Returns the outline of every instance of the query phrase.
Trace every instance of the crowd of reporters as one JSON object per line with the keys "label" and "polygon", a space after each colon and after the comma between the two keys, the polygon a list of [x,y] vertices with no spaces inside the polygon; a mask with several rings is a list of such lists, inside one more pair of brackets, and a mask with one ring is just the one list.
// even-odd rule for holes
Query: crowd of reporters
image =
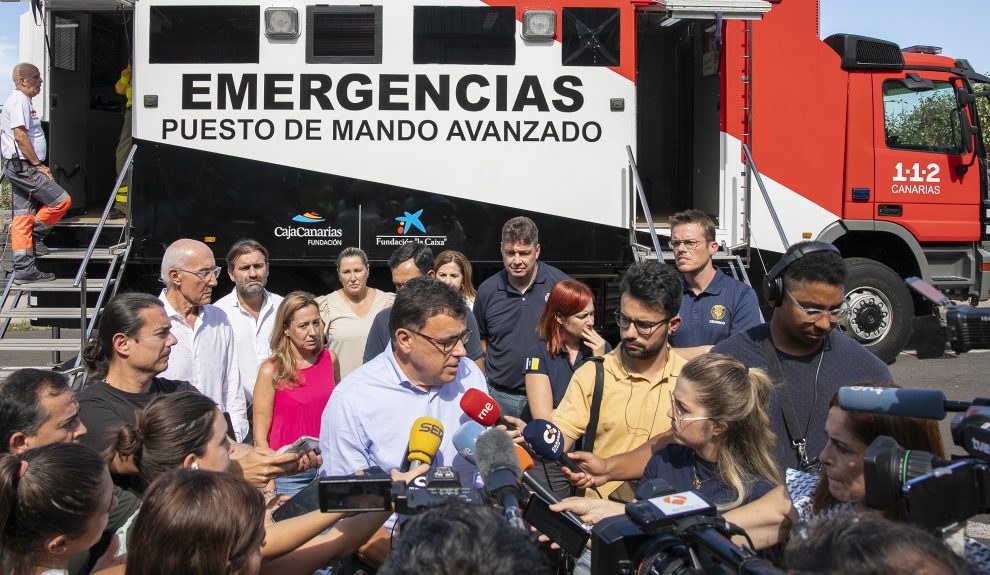
{"label": "crowd of reporters", "polygon": [[[341,289],[319,298],[301,291],[281,297],[267,291],[267,251],[251,239],[233,245],[226,261],[234,286],[217,325],[205,325],[219,270],[207,245],[180,239],[161,270],[166,289],[160,296],[124,292],[109,302],[85,357],[91,380],[77,393],[58,372],[22,369],[0,384],[0,515],[0,573],[312,573],[316,571],[406,573],[588,573],[596,563],[594,546],[561,552],[553,539],[524,529],[518,506],[534,496],[585,530],[625,514],[636,484],[662,480],[675,492],[696,492],[739,530],[733,539],[794,573],[965,573],[990,567],[986,546],[967,539],[963,561],[932,535],[905,524],[893,510],[880,519],[864,507],[863,455],[875,437],[890,436],[905,448],[945,454],[935,422],[844,411],[835,400],[840,385],[893,385],[887,367],[833,327],[846,311],[844,261],[832,246],[810,242],[792,246],[770,273],[765,291],[775,314],[762,324],[753,291],[714,268],[714,225],[701,213],[675,215],[671,236],[674,265],[640,262],[626,270],[615,316],[620,338],[615,348],[596,331],[594,294],[586,285],[541,262],[535,223],[514,217],[502,231],[503,270],[474,290],[471,265],[460,252],[433,253],[414,241],[399,247],[389,264],[396,294],[368,287],[368,257],[351,247],[337,260]],[[275,522],[271,516],[295,494],[322,477],[374,472],[377,466],[397,484],[416,489],[430,470],[453,468],[463,489],[477,491],[488,505],[467,505],[459,498],[396,520],[389,511],[333,513],[313,509]],[[416,426],[428,419],[437,444],[418,456]],[[197,364],[228,362],[223,382],[206,382]],[[173,331],[177,322],[190,330],[191,358],[180,356]],[[170,364],[185,361],[192,382],[163,379]],[[319,438],[319,446],[296,442],[305,437]],[[494,441],[501,456],[484,453]]]}

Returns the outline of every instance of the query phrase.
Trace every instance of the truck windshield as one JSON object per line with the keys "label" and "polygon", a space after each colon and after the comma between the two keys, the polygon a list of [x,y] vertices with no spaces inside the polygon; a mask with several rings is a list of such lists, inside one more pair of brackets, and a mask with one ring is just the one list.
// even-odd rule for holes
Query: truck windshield
{"label": "truck windshield", "polygon": [[888,80],[883,83],[883,96],[886,142],[888,147],[913,150],[957,154],[962,154],[962,137],[956,105],[956,99],[953,86],[947,82],[934,82],[931,89],[910,89],[900,80]]}

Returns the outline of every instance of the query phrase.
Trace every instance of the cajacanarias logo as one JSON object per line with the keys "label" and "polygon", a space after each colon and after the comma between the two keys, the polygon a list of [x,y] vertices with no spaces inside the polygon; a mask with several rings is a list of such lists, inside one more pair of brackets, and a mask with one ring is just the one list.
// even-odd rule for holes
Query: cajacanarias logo
{"label": "cajacanarias logo", "polygon": [[325,221],[317,212],[313,212],[311,211],[304,214],[300,214],[293,217],[292,221],[303,223],[317,223]]}
{"label": "cajacanarias logo", "polygon": [[[274,228],[274,237],[287,239],[296,238],[307,238],[307,245],[334,246],[342,246],[343,229],[330,226],[322,227],[300,226],[278,226]],[[321,223],[326,220],[317,213],[311,211],[291,217],[292,222],[311,224]]]}

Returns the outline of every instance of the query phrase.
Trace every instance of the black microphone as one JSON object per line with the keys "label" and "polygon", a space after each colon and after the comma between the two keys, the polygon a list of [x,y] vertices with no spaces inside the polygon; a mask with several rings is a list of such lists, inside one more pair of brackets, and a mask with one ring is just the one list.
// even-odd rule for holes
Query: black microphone
{"label": "black microphone", "polygon": [[520,480],[522,473],[511,438],[505,431],[492,428],[479,435],[475,444],[475,456],[478,468],[486,490],[501,505],[509,525],[526,533],[527,530],[523,521],[519,502],[521,497]]}
{"label": "black microphone", "polygon": [[838,406],[844,410],[888,415],[943,420],[947,411],[965,411],[971,405],[967,402],[946,400],[942,391],[880,387],[870,387],[854,386],[852,387],[840,387],[838,394]]}
{"label": "black microphone", "polygon": [[569,458],[564,448],[564,437],[561,431],[552,423],[546,420],[534,419],[524,427],[523,436],[525,440],[540,457],[559,462],[575,473],[583,472],[579,465]]}

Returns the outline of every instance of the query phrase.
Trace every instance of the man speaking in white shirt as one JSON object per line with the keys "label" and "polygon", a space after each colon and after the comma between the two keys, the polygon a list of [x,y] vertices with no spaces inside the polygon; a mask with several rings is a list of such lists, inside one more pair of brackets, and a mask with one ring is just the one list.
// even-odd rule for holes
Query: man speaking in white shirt
{"label": "man speaking in white shirt", "polygon": [[249,405],[252,398],[259,367],[271,354],[270,341],[276,313],[284,297],[270,292],[266,288],[269,272],[268,251],[263,245],[253,239],[241,239],[232,245],[226,257],[228,275],[236,287],[229,293],[214,304],[226,314],[234,333],[236,359],[240,373],[240,380]]}
{"label": "man speaking in white shirt", "polygon": [[225,313],[210,303],[221,268],[216,266],[214,257],[208,245],[192,239],[178,239],[168,247],[162,259],[161,278],[166,287],[160,295],[177,341],[171,352],[167,370],[159,375],[163,378],[188,381],[202,393],[215,401],[222,411],[229,414],[236,438],[239,442],[247,435],[249,427],[246,415],[246,404],[237,363],[233,331]]}

